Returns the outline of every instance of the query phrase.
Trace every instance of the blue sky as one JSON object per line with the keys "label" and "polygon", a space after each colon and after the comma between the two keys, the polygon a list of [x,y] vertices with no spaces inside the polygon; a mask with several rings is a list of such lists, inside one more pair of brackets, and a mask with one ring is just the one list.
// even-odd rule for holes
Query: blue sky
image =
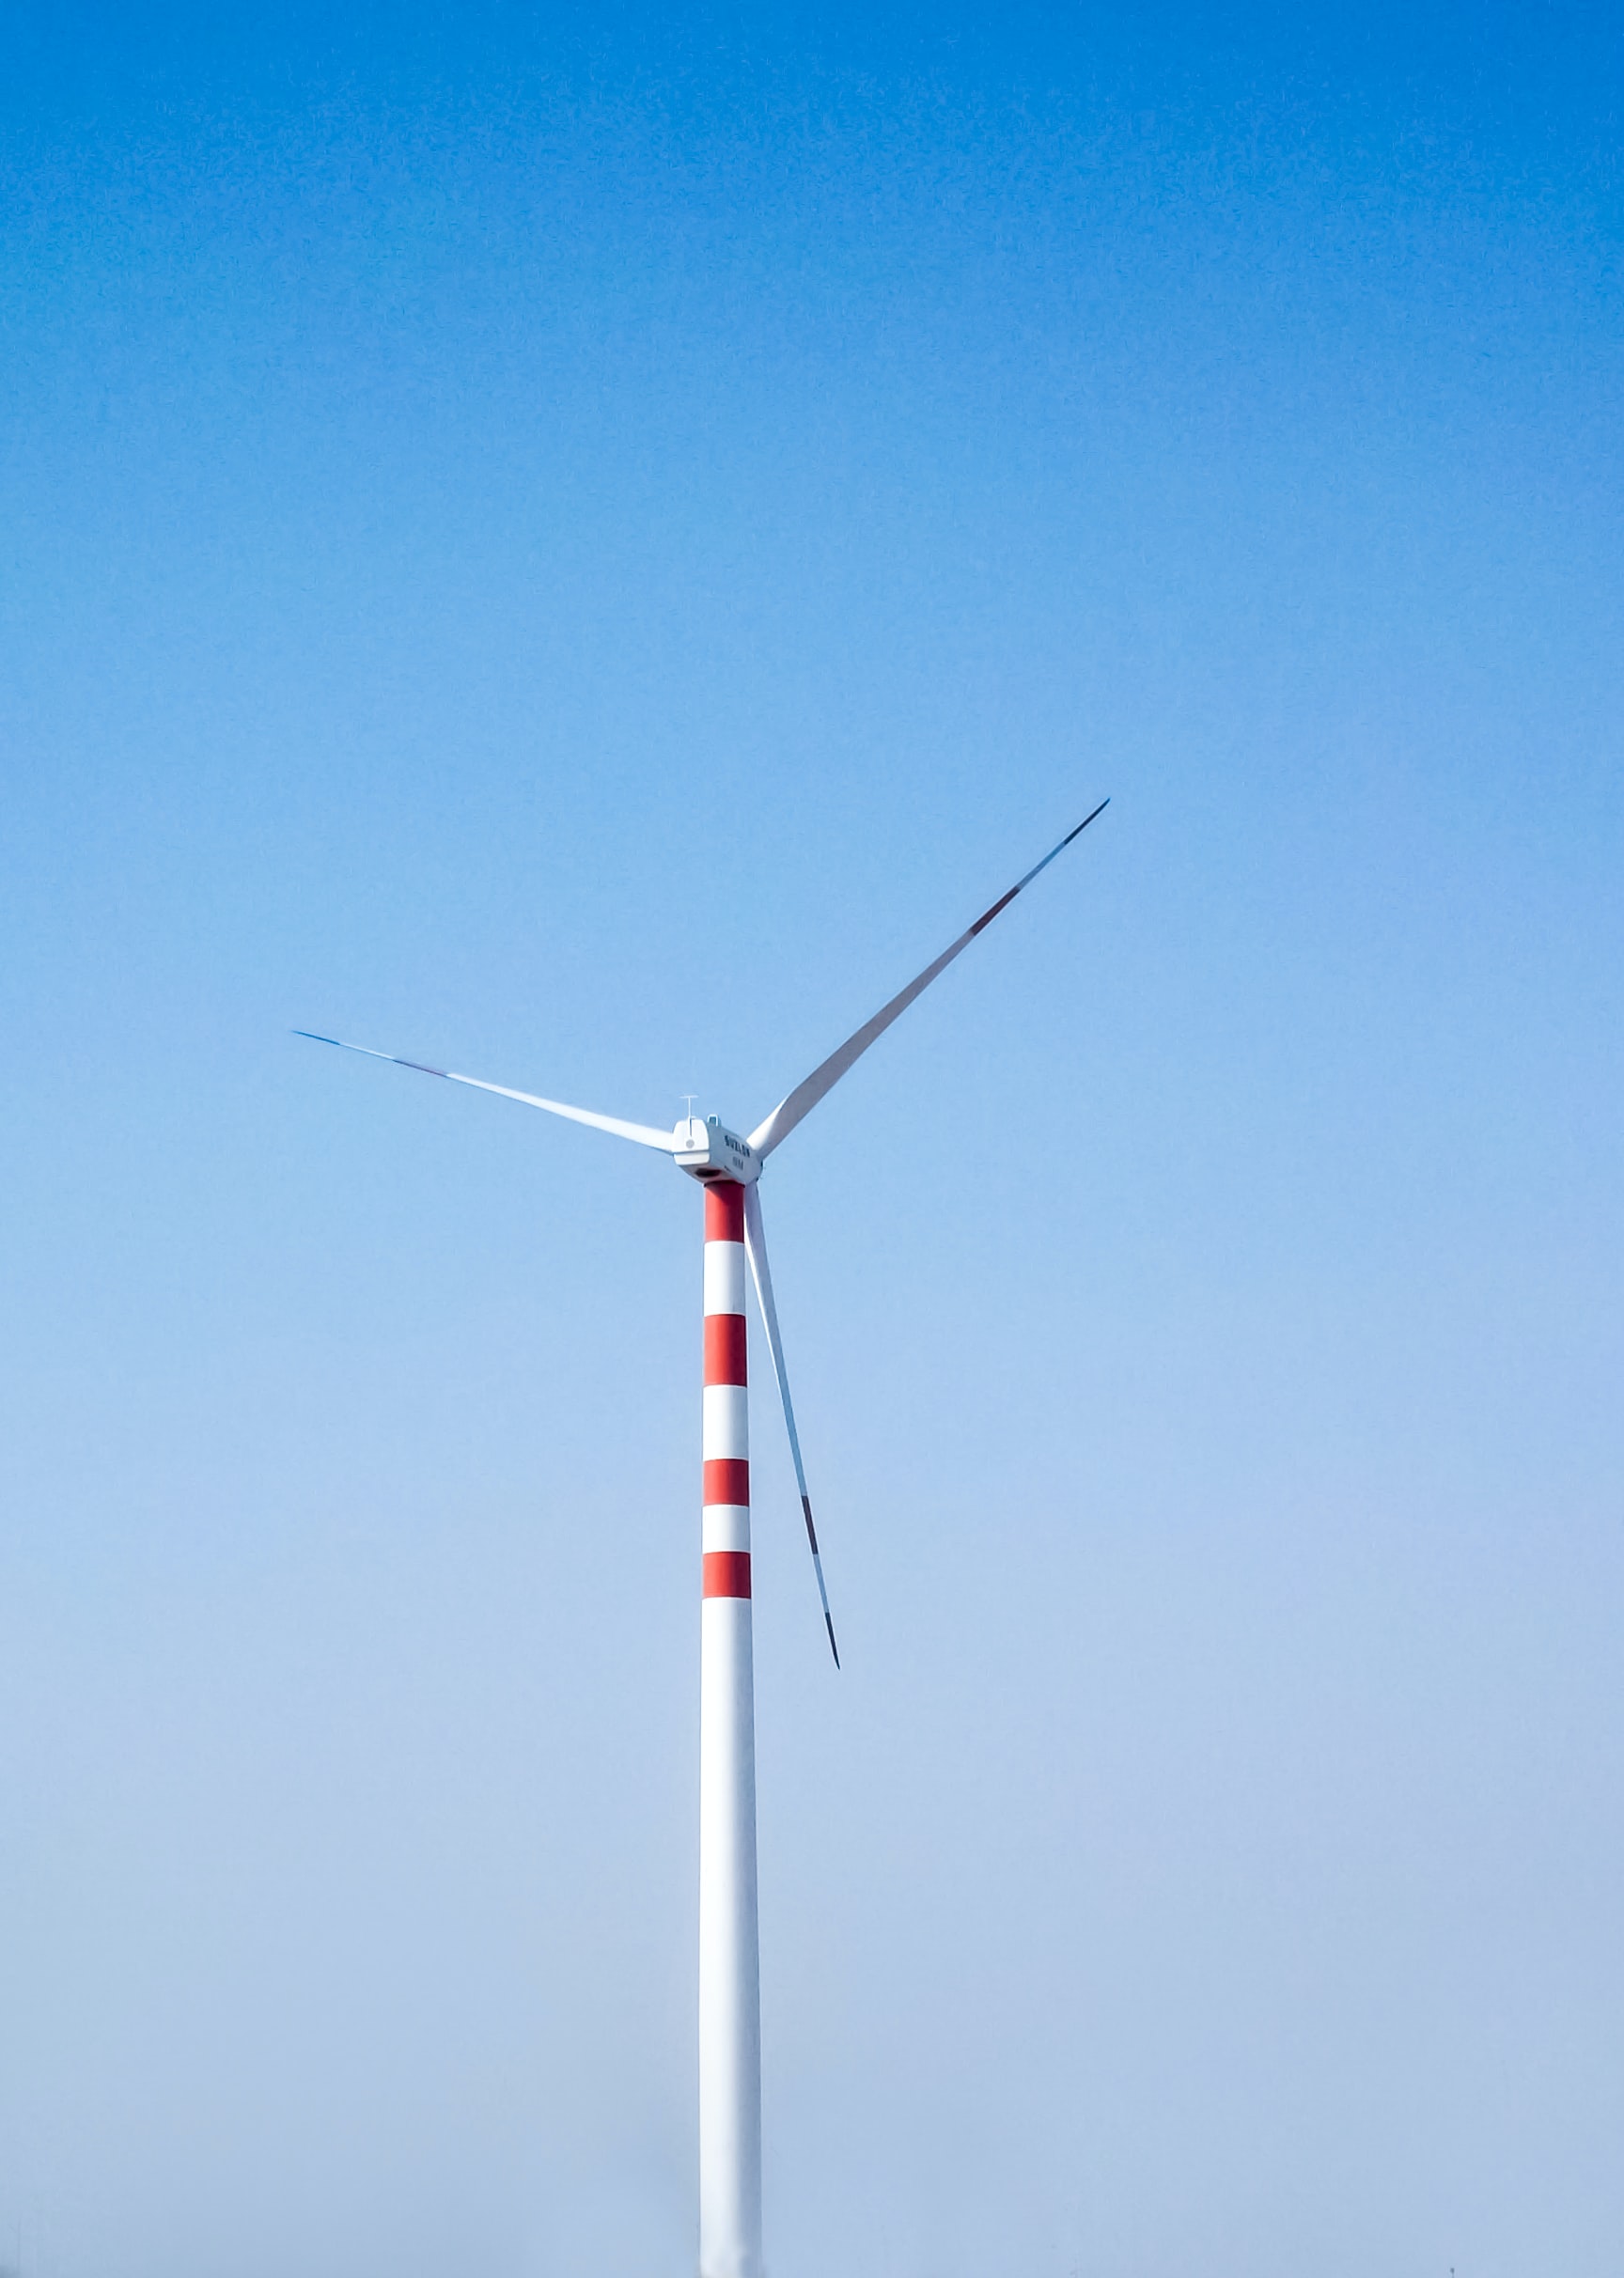
{"label": "blue sky", "polygon": [[1620,1618],[1621,405],[1617,29],[1601,10],[814,12],[12,10],[4,112],[0,1004],[13,1102],[0,1128],[0,2251],[36,2278],[692,2267],[698,1209],[668,1167],[538,1116],[291,1041],[304,1025],[659,1123],[685,1094],[744,1127],[1103,794],[1108,812],[785,1146],[763,1194],[846,1670],[829,1673],[777,1425],[757,1402],[757,1583],[769,2251],[775,2278],[1431,2273],[1613,2275],[1624,2248]]}

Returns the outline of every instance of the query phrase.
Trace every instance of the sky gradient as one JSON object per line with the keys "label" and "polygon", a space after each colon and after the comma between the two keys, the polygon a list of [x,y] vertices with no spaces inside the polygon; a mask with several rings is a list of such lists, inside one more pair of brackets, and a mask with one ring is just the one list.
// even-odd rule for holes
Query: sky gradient
{"label": "sky gradient", "polygon": [[1620,49],[1602,9],[689,11],[461,9],[8,9],[0,274],[0,1019],[13,1089],[0,1131],[0,2255],[35,2278],[676,2275],[693,2268],[699,1209],[655,1156],[290,1038],[304,1026],[662,1125],[683,1099],[743,1130],[1105,793],[1113,804],[784,1146],[762,1197],[845,1669],[830,1671],[761,1341],[753,1346],[768,2250],[773,2278],[1615,2277],[1623,2264],[1624,1226]]}

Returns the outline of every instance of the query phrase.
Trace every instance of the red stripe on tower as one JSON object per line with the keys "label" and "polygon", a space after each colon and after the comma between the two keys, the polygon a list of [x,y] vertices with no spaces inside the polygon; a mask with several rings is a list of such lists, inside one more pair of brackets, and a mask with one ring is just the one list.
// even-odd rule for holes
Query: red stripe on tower
{"label": "red stripe on tower", "polygon": [[743,1386],[747,1383],[746,1362],[747,1348],[746,1318],[742,1313],[712,1313],[704,1318],[704,1382],[708,1385]]}
{"label": "red stripe on tower", "polygon": [[703,1504],[709,1506],[748,1506],[750,1499],[748,1460],[708,1458],[703,1460]]}
{"label": "red stripe on tower", "polygon": [[707,1599],[751,1599],[751,1553],[723,1551],[704,1552],[702,1560],[703,1596]]}
{"label": "red stripe on tower", "polygon": [[743,1192],[741,1186],[730,1180],[720,1180],[705,1188],[705,1238],[707,1241],[743,1242]]}

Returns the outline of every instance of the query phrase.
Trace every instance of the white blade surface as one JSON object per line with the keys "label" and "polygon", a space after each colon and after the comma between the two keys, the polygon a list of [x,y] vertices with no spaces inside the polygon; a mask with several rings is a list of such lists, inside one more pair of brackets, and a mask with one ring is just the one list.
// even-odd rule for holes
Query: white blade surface
{"label": "white blade surface", "polygon": [[609,1116],[451,1071],[434,1068],[343,1040],[295,1030],[297,1036],[378,1058],[401,1067],[490,1092],[670,1154],[676,1152],[678,1144],[672,1132]]}
{"label": "white blade surface", "polygon": [[785,1364],[768,1262],[757,1185],[751,1183],[743,1189],[745,1244],[784,1408],[791,1453],[827,1633],[836,1667],[839,1661]]}
{"label": "white blade surface", "polygon": [[867,1049],[992,920],[1110,804],[1107,798],[1040,861],[975,921],[968,929],[789,1094],[749,1137],[749,1145],[760,1158],[769,1155]]}

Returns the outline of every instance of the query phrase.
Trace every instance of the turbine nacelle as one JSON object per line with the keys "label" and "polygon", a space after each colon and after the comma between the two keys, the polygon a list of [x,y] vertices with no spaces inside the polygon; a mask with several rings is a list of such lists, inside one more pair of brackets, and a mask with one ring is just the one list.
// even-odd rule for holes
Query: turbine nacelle
{"label": "turbine nacelle", "polygon": [[672,1133],[672,1151],[677,1166],[705,1184],[726,1178],[742,1185],[753,1184],[760,1175],[761,1160],[748,1141],[723,1127],[713,1115],[702,1122],[696,1116],[679,1120]]}

